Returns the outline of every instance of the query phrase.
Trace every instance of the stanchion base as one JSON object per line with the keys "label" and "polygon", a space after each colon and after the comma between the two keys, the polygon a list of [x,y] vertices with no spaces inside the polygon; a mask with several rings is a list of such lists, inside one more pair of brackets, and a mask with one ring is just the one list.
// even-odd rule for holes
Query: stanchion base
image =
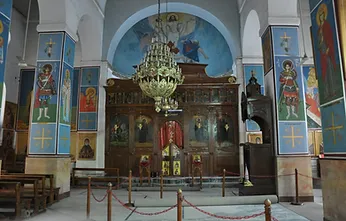
{"label": "stanchion base", "polygon": [[125,206],[130,207],[134,207],[134,203],[126,203]]}
{"label": "stanchion base", "polygon": [[301,206],[304,205],[303,203],[299,202],[291,202],[291,205]]}

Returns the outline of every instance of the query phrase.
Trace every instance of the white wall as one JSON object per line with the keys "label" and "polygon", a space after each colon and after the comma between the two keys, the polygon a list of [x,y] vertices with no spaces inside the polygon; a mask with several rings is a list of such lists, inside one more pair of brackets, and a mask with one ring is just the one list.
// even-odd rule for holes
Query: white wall
{"label": "white wall", "polygon": [[19,85],[20,69],[18,66],[18,60],[15,56],[22,56],[24,40],[25,28],[25,19],[17,10],[13,8],[11,20],[11,24],[10,29],[11,39],[10,43],[8,47],[8,52],[6,62],[5,76],[4,76],[6,87],[6,100],[14,103],[18,103],[18,89]]}

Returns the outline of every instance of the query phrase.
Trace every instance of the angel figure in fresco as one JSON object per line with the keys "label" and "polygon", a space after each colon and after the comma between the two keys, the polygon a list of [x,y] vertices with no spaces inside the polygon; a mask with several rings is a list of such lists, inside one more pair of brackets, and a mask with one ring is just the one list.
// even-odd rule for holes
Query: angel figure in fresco
{"label": "angel figure in fresco", "polygon": [[97,101],[96,93],[96,89],[93,87],[88,87],[85,92],[84,94],[81,94],[80,103],[80,112],[96,112],[96,103],[97,105],[96,99]]}
{"label": "angel figure in fresco", "polygon": [[287,113],[286,119],[289,119],[291,117],[291,113],[294,117],[298,118],[298,116],[297,112],[299,109],[299,87],[296,80],[297,78],[297,73],[294,69],[293,64],[291,60],[285,60],[283,63],[283,70],[280,74],[280,76],[279,80],[281,85],[280,88],[280,94],[279,103],[280,107],[279,109],[280,113],[283,103],[286,105]]}
{"label": "angel figure in fresco", "polygon": [[93,159],[94,157],[94,151],[90,145],[90,141],[87,137],[85,140],[84,138],[84,144],[79,154],[79,158],[89,159]]}
{"label": "angel figure in fresco", "polygon": [[62,105],[63,103],[62,110],[62,115],[63,119],[65,122],[69,122],[70,112],[70,106],[71,90],[71,86],[70,71],[67,69],[65,73],[65,77],[63,82],[62,91]]}
{"label": "angel figure in fresco", "polygon": [[48,115],[48,113],[50,101],[53,95],[56,95],[56,91],[55,80],[53,79],[52,70],[53,68],[51,64],[45,64],[42,68],[42,72],[38,74],[37,82],[37,86],[38,86],[35,97],[35,108],[39,107],[39,115],[37,119],[38,122],[42,117],[42,113],[45,118],[50,119]]}
{"label": "angel figure in fresco", "polygon": [[334,84],[334,80],[333,76],[336,71],[337,67],[336,61],[334,44],[333,37],[333,31],[331,26],[327,19],[328,10],[327,5],[323,3],[319,7],[316,17],[316,21],[319,26],[317,36],[318,34],[318,49],[320,53],[320,61],[322,76],[323,83],[325,84],[324,90],[324,94],[326,98],[332,96],[333,96]]}

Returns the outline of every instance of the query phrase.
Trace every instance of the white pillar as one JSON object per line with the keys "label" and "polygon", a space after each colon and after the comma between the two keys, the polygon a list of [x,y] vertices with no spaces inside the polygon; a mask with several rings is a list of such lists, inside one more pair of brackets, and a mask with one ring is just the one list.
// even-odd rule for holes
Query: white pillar
{"label": "white pillar", "polygon": [[[236,61],[236,68],[237,82],[239,85],[238,94],[239,92],[238,101],[239,103],[238,108],[239,118],[238,116],[239,134],[239,143],[245,143],[246,141],[246,136],[245,123],[243,123],[241,113],[242,113],[241,108],[241,95],[244,90],[245,92],[244,77],[242,59],[243,58],[237,58]],[[243,177],[244,175],[244,152],[243,147],[239,147],[239,166],[240,176]]]}

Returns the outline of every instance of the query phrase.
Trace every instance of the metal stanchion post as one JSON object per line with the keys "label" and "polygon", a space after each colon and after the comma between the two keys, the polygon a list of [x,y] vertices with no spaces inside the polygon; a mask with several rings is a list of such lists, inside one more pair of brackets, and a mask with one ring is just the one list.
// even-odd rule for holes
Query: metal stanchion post
{"label": "metal stanchion post", "polygon": [[203,180],[202,175],[202,170],[200,167],[200,189],[202,189]]}
{"label": "metal stanchion post", "polygon": [[163,174],[161,174],[160,177],[160,199],[164,198],[163,197]]}
{"label": "metal stanchion post", "polygon": [[91,187],[91,176],[88,176],[88,180],[87,193],[87,206],[86,211],[87,219],[91,218],[90,217],[90,203]]}
{"label": "metal stanchion post", "polygon": [[271,221],[272,217],[271,216],[271,201],[268,199],[267,198],[264,202],[265,206],[264,205],[265,211],[265,221]]}
{"label": "metal stanchion post", "polygon": [[180,188],[177,193],[177,221],[182,221],[182,191]]}
{"label": "metal stanchion post", "polygon": [[108,190],[107,192],[108,196],[107,211],[107,221],[111,221],[112,219],[112,185],[110,182],[108,185]]}
{"label": "metal stanchion post", "polygon": [[295,172],[295,193],[296,191],[295,201],[290,204],[295,205],[303,205],[303,203],[299,202],[299,189],[298,178],[299,180],[298,175],[298,171],[296,167]]}
{"label": "metal stanchion post", "polygon": [[223,169],[223,173],[222,186],[222,197],[225,197],[225,179],[226,169]]}
{"label": "metal stanchion post", "polygon": [[134,205],[132,203],[132,170],[129,170],[128,186],[128,203],[124,204],[129,207],[133,207]]}

